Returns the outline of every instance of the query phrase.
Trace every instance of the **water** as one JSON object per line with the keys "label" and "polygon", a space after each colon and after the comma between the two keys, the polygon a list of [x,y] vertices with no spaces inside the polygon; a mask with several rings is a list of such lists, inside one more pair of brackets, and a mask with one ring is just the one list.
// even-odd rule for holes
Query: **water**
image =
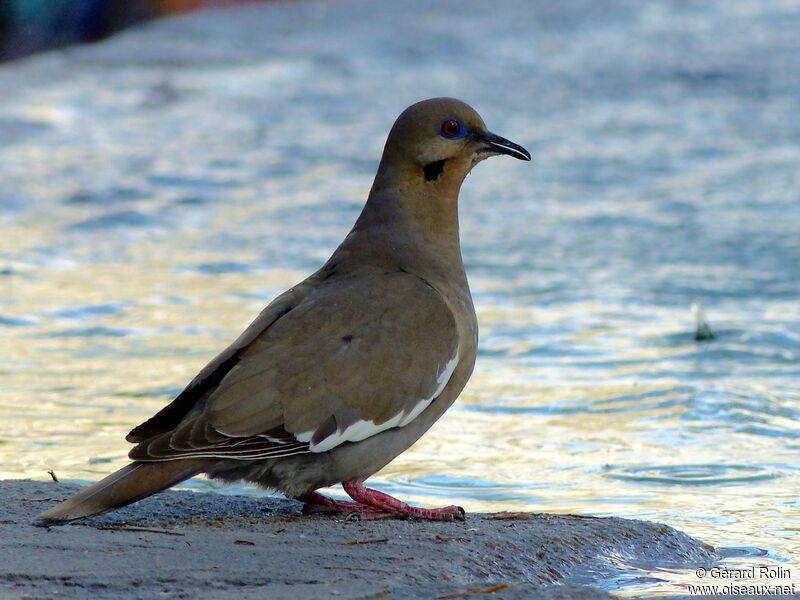
{"label": "water", "polygon": [[[481,325],[480,353],[475,374],[458,404],[417,445],[372,480],[381,488],[420,503],[458,502],[470,510],[529,510],[624,516],[662,521],[726,550],[729,565],[772,564],[799,566],[800,303],[800,7],[793,1],[641,2],[501,2],[373,3],[348,1],[325,4],[302,3],[202,14],[123,34],[110,42],[0,66],[0,477],[47,478],[51,468],[63,479],[94,480],[125,463],[124,433],[160,408],[275,295],[318,267],[346,233],[364,202],[388,127],[401,108],[422,97],[449,94],[474,103],[493,130],[525,145],[534,153],[534,165],[499,159],[480,166],[466,182],[461,199],[463,249]],[[626,576],[602,585],[629,593],[683,591],[697,580],[693,572],[641,571],[629,565]],[[717,335],[711,342],[695,342],[690,305],[700,301]],[[228,486],[223,493],[258,493],[243,486]],[[192,488],[219,489],[202,478]]]}

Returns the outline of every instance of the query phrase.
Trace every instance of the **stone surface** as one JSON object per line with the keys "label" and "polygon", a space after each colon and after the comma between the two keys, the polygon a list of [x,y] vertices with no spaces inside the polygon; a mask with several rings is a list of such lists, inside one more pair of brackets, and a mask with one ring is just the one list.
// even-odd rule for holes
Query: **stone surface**
{"label": "stone surface", "polygon": [[433,523],[389,520],[357,522],[329,516],[302,516],[300,504],[289,500],[169,491],[105,516],[66,526],[45,528],[32,525],[35,514],[79,489],[73,484],[13,480],[0,482],[0,597],[141,598],[262,598],[299,600],[317,598],[452,598],[489,594],[494,598],[609,598],[601,588],[631,568],[686,568],[715,562],[716,556],[711,548],[667,526],[643,521],[525,513],[469,514],[465,523]]}

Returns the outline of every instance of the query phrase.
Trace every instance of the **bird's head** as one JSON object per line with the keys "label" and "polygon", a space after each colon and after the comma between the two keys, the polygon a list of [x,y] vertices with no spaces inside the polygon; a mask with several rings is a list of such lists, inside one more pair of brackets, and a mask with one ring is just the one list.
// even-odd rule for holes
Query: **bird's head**
{"label": "bird's head", "polygon": [[459,186],[474,165],[486,158],[498,155],[507,155],[522,160],[531,161],[530,153],[519,145],[489,131],[478,113],[464,102],[451,98],[434,98],[411,105],[397,119],[388,136],[381,165],[402,172],[406,176],[417,177],[426,183],[455,183]]}

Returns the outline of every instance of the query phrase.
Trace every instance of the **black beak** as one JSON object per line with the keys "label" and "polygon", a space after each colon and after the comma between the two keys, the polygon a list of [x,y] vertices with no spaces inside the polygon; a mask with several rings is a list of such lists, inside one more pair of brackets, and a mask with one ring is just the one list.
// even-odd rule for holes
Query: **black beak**
{"label": "black beak", "polygon": [[486,147],[482,151],[498,154],[504,154],[521,160],[530,161],[531,157],[530,153],[522,146],[490,132],[483,134],[474,134],[474,137],[481,142],[485,143]]}

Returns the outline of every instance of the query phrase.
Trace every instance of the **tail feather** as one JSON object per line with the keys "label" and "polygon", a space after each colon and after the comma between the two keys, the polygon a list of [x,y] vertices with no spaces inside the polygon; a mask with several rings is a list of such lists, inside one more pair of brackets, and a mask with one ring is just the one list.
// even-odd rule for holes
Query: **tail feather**
{"label": "tail feather", "polygon": [[41,525],[49,525],[67,522],[100,514],[127,505],[154,494],[193,476],[203,470],[203,460],[186,460],[147,463],[143,462],[132,463],[115,472],[50,509],[37,516],[37,523]]}

